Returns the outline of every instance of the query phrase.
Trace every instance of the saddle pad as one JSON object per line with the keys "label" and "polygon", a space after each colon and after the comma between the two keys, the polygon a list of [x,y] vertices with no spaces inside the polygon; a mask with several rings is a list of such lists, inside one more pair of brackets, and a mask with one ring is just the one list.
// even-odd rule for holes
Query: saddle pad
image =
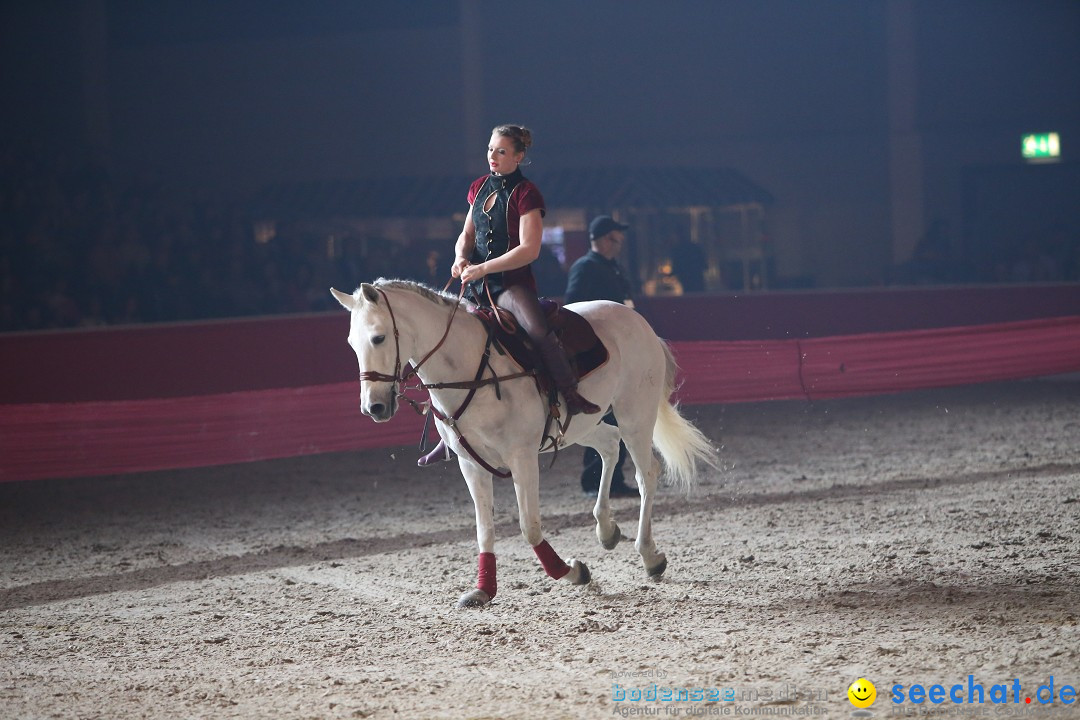
{"label": "saddle pad", "polygon": [[[556,333],[567,352],[572,366],[581,380],[607,362],[609,356],[606,348],[596,335],[590,323],[579,315],[550,300],[541,299],[541,306],[547,317],[549,327]],[[526,333],[522,331],[513,315],[500,308],[503,319],[510,318],[513,332],[508,332],[501,326],[490,307],[475,306],[469,311],[483,321],[493,334],[496,342],[525,370],[539,369],[538,354]],[[546,391],[552,386],[546,373],[542,373],[542,385]]]}

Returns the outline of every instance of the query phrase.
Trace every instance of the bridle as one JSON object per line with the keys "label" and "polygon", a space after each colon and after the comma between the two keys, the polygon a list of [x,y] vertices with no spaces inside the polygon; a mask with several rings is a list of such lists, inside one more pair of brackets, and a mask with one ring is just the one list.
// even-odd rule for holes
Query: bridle
{"label": "bridle", "polygon": [[[447,337],[461,302],[464,292],[464,286],[451,314],[445,330],[438,343],[415,365],[410,365],[407,371],[403,376],[400,352],[400,335],[393,309],[388,296],[385,291],[380,288],[375,288],[383,298],[390,316],[395,346],[395,359],[393,375],[389,375],[376,371],[360,371],[359,375],[360,381],[379,382],[391,382],[398,386],[396,396],[412,403],[414,407],[418,409],[416,403],[405,397],[403,389],[409,379],[414,376],[422,365],[441,348]],[[416,387],[428,389],[422,382]]]}
{"label": "bridle", "polygon": [[[464,283],[442,336],[436,345],[415,365],[409,365],[403,374],[400,353],[400,336],[394,312],[387,293],[380,288],[375,288],[383,298],[390,316],[395,345],[395,361],[392,375],[374,371],[359,371],[360,381],[394,383],[395,397],[410,404],[417,413],[426,417],[422,440],[426,437],[430,418],[434,416],[454,431],[460,444],[479,465],[500,478],[508,478],[511,474],[493,467],[479,456],[464,437],[456,423],[471,403],[478,389],[487,385],[495,385],[496,396],[501,398],[498,382],[525,377],[536,377],[536,371],[523,371],[499,377],[490,366],[490,355],[493,339],[492,333],[488,332],[486,344],[473,381],[434,383],[426,383],[419,379],[418,371],[445,343],[463,298],[465,289]],[[404,393],[410,389],[429,390],[448,389],[464,389],[469,391],[465,399],[453,414],[442,413],[432,402],[417,402]],[[415,386],[407,386],[408,380],[415,376],[418,381]],[[483,378],[485,371],[491,369],[491,377]]]}

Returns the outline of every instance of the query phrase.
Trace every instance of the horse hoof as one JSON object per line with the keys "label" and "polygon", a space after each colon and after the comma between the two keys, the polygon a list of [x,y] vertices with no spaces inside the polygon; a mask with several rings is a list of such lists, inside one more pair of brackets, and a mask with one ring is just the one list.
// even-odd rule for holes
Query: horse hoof
{"label": "horse hoof", "polygon": [[571,569],[577,571],[577,578],[571,581],[573,585],[588,585],[591,581],[591,574],[586,565],[582,562],[572,558],[570,562]]}
{"label": "horse hoof", "polygon": [[477,588],[463,594],[459,599],[457,605],[458,608],[470,608],[486,606],[491,601],[491,597],[484,591]]}
{"label": "horse hoof", "polygon": [[666,570],[667,564],[666,556],[661,555],[659,563],[651,568],[647,568],[648,576],[655,579],[659,579]]}
{"label": "horse hoof", "polygon": [[600,543],[605,550],[613,550],[622,539],[621,529],[616,525],[612,534],[606,538],[601,535],[599,525],[597,528],[597,533]]}

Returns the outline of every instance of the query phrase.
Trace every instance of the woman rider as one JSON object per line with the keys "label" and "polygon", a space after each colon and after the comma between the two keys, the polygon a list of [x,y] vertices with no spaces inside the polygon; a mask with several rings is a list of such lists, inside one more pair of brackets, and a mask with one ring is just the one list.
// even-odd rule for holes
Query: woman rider
{"label": "woman rider", "polygon": [[[558,338],[549,328],[537,295],[537,287],[530,265],[539,256],[545,210],[544,200],[538,188],[522,175],[520,166],[532,142],[531,131],[520,125],[500,125],[493,129],[487,150],[490,173],[473,181],[468,192],[469,212],[455,246],[455,259],[450,273],[467,285],[467,293],[474,302],[484,305],[494,304],[511,312],[539,350],[541,358],[566,402],[568,415],[598,413],[602,409],[578,394],[576,376]],[[418,460],[418,465],[425,466],[452,457],[442,440],[433,451]]]}

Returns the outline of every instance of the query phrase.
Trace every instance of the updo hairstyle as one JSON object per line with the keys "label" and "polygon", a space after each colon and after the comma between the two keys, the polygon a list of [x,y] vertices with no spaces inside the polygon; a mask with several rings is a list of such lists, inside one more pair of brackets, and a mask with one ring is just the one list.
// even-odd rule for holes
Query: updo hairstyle
{"label": "updo hairstyle", "polygon": [[491,133],[510,138],[517,152],[525,153],[532,146],[532,138],[531,131],[522,125],[504,124],[495,127]]}

